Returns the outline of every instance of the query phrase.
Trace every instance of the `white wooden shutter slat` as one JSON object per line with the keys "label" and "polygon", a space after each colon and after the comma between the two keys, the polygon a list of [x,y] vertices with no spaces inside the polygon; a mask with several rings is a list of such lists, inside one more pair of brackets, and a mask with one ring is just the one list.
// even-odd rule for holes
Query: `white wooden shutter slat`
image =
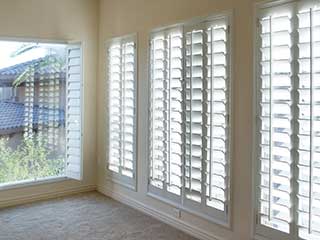
{"label": "white wooden shutter slat", "polygon": [[111,40],[108,46],[108,59],[107,63],[109,86],[109,152],[108,169],[117,175],[111,176],[114,178],[118,178],[125,184],[134,185],[135,177],[135,128],[135,93],[136,89],[135,78],[135,44],[133,38],[129,37],[125,37],[123,38]]}
{"label": "white wooden shutter slat", "polygon": [[67,93],[66,100],[67,98],[66,107],[66,160],[67,158],[66,175],[69,177],[74,179],[81,180],[82,178],[82,132],[82,103],[82,54],[81,45],[76,44],[72,44],[68,46],[67,53],[67,87],[66,91]]}

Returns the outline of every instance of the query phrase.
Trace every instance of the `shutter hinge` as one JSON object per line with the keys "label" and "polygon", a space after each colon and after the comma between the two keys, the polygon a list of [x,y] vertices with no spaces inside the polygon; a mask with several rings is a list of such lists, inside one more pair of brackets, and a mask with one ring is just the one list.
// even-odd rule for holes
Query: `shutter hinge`
{"label": "shutter hinge", "polygon": [[256,24],[257,28],[260,28],[260,19],[258,17],[256,20]]}
{"label": "shutter hinge", "polygon": [[230,205],[226,204],[225,209],[226,214],[230,213],[229,212],[229,206]]}
{"label": "shutter hinge", "polygon": [[255,217],[255,223],[257,224],[261,223],[259,221],[259,214],[256,214]]}
{"label": "shutter hinge", "polygon": [[228,25],[227,28],[227,33],[230,34],[230,25]]}

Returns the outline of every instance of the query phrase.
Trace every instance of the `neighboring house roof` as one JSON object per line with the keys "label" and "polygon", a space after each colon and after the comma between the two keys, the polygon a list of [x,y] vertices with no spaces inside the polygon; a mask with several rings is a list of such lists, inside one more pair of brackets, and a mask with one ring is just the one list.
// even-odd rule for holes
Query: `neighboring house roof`
{"label": "neighboring house roof", "polygon": [[[15,133],[22,132],[25,124],[25,117],[24,119],[26,109],[24,104],[10,101],[0,101],[0,108],[1,112],[0,117],[0,134],[10,134]],[[39,123],[39,111],[40,107],[38,105],[34,105],[33,110],[33,126],[36,127]],[[47,108],[43,108],[41,113],[42,117],[44,123],[48,123],[49,109]],[[59,118],[58,120],[59,124],[64,124],[65,114],[64,110],[59,109]]]}
{"label": "neighboring house roof", "polygon": [[[12,86],[13,81],[22,73],[26,70],[26,68],[34,64],[38,64],[42,62],[40,61],[44,61],[45,58],[39,58],[34,60],[33,60],[22,63],[8,67],[0,69],[0,87],[3,86]],[[40,74],[45,76],[51,74],[52,74],[50,67],[41,67],[41,71],[40,69],[36,69],[35,72],[35,81],[39,81],[39,76]],[[60,72],[54,73],[61,75],[58,77],[62,80],[65,80],[66,76],[65,69],[61,69],[63,70]]]}

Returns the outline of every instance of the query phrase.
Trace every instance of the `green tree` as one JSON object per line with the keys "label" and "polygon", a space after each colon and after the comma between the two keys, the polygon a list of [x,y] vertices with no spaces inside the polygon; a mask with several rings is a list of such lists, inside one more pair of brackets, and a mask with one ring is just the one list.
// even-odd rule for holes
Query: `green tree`
{"label": "green tree", "polygon": [[28,138],[24,138],[20,145],[15,149],[11,148],[8,144],[8,139],[0,138],[0,183],[14,182],[24,180],[44,178],[46,177],[64,175],[64,157],[50,150],[45,140],[37,138],[36,139]]}

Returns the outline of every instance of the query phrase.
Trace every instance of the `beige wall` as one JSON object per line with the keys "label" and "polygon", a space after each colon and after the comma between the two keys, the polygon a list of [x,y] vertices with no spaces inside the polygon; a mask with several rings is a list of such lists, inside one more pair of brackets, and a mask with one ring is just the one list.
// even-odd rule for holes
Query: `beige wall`
{"label": "beige wall", "polygon": [[98,21],[98,1],[93,0],[0,0],[0,37],[45,39],[52,40],[71,40],[82,41],[83,45],[84,59],[84,99],[85,97],[84,115],[84,178],[82,182],[68,180],[57,183],[39,185],[30,187],[13,189],[0,192],[0,207],[6,205],[14,203],[19,203],[22,199],[28,200],[58,193],[82,190],[95,185],[96,181],[96,156],[95,152],[96,142],[96,132],[95,128],[96,122],[96,83],[97,61]]}
{"label": "beige wall", "polygon": [[[254,0],[100,0],[100,49],[99,76],[97,85],[98,107],[98,141],[99,189],[105,192],[112,191],[117,194],[121,194],[138,201],[149,208],[155,209],[173,217],[172,207],[146,196],[147,186],[147,170],[148,166],[147,151],[147,121],[148,117],[146,104],[148,97],[147,92],[148,70],[148,34],[154,28],[168,25],[200,16],[205,16],[224,11],[232,10],[234,19],[233,30],[233,58],[234,62],[233,83],[233,127],[232,132],[233,136],[232,183],[232,229],[230,230],[198,218],[186,213],[182,213],[182,222],[198,227],[209,235],[216,236],[222,239],[245,240],[250,239],[251,232],[253,205],[251,198],[252,190],[252,172],[251,153],[253,148],[252,135],[252,127],[253,63],[253,18]],[[124,35],[131,33],[138,33],[138,107],[138,147],[138,192],[136,193],[115,184],[106,183],[104,170],[106,157],[106,138],[105,131],[106,127],[105,96],[105,41],[111,37]]]}

